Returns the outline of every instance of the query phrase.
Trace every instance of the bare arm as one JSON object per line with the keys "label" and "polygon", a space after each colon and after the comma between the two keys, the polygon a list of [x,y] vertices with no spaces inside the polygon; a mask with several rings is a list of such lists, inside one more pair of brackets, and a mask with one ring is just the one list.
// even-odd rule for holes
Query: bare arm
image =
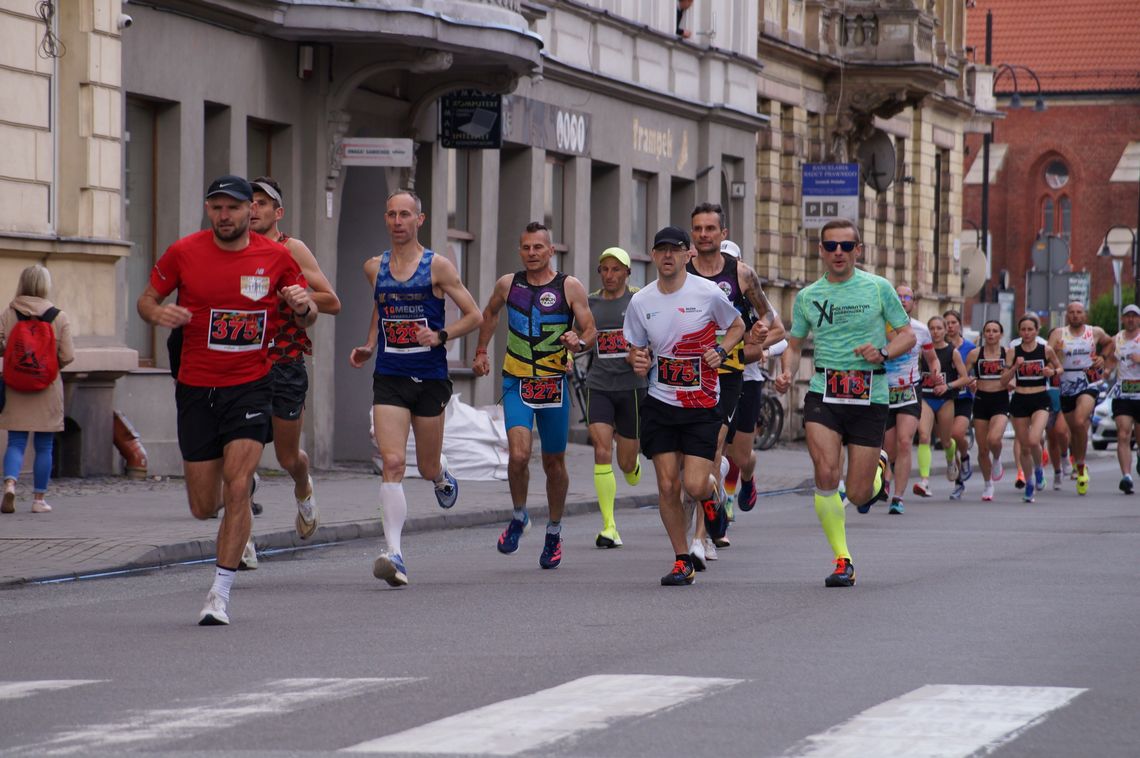
{"label": "bare arm", "polygon": [[[447,258],[437,255],[431,261],[431,273],[434,287],[438,287],[443,295],[448,296],[460,308],[461,314],[459,320],[443,327],[450,338],[457,338],[468,334],[479,326],[482,316],[473,298],[462,282],[454,265]],[[434,347],[442,344],[439,332],[422,326],[417,332],[417,340],[422,345]]]}
{"label": "bare arm", "polygon": [[965,365],[958,350],[954,349],[951,353],[953,365],[958,375],[957,379],[949,384],[951,389],[959,389],[966,386],[970,383],[970,377],[966,370]]}
{"label": "bare arm", "polygon": [[[378,314],[378,307],[374,300],[373,309],[368,332],[364,345],[356,347],[351,351],[349,359],[351,365],[355,368],[362,367],[375,350],[378,340],[379,319]],[[374,257],[365,262],[363,269],[364,275],[374,291],[376,278],[379,269],[380,257]]]}
{"label": "bare arm", "polygon": [[[720,345],[735,345],[740,342],[745,330],[743,319],[738,315],[726,330],[723,340]],[[715,347],[706,351],[702,357],[706,364],[711,368],[716,369],[721,365],[722,359],[720,354]]]}
{"label": "bare arm", "polygon": [[191,310],[175,304],[162,305],[162,302],[166,296],[160,296],[153,286],[148,285],[137,301],[137,311],[144,320],[152,325],[170,328],[178,328],[189,322],[191,318]]}
{"label": "bare arm", "polygon": [[572,310],[577,331],[569,330],[560,337],[560,341],[573,353],[581,352],[591,348],[596,338],[597,331],[592,313],[589,307],[587,293],[580,281],[573,277],[568,277],[565,282],[565,290],[568,303]]}
{"label": "bare arm", "polygon": [[787,336],[788,347],[781,356],[781,372],[774,380],[775,389],[782,394],[786,392],[794,382],[799,370],[803,339],[791,336]]}
{"label": "bare arm", "polygon": [[500,311],[505,304],[513,275],[505,275],[496,282],[487,305],[482,313],[482,321],[479,328],[477,345],[472,368],[476,376],[484,376],[490,373],[490,361],[487,352],[487,347],[497,327]]}
{"label": "bare arm", "polygon": [[311,296],[318,312],[335,315],[340,312],[341,304],[331,284],[321,270],[315,256],[303,242],[294,238],[290,238],[284,243],[294,259],[298,263],[311,291]]}

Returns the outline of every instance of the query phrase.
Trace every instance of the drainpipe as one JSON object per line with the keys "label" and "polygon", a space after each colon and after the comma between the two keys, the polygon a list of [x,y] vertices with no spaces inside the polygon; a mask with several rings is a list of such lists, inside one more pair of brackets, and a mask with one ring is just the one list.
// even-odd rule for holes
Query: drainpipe
{"label": "drainpipe", "polygon": [[142,444],[138,433],[122,413],[114,410],[113,444],[125,461],[127,476],[131,479],[145,479],[147,475],[147,454]]}

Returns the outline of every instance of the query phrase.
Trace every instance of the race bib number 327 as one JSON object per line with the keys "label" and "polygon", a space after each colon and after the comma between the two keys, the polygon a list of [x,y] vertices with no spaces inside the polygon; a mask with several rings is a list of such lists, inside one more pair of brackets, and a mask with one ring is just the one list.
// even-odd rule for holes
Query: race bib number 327
{"label": "race bib number 327", "polygon": [[871,405],[872,370],[848,370],[826,369],[825,374],[824,402],[831,403],[854,405]]}
{"label": "race bib number 327", "polygon": [[211,309],[210,326],[207,345],[210,350],[233,352],[256,351],[262,349],[267,315],[265,310],[252,311]]}
{"label": "race bib number 327", "polygon": [[519,387],[520,397],[525,405],[533,409],[539,410],[563,406],[563,377],[545,377],[543,378],[521,378]]}

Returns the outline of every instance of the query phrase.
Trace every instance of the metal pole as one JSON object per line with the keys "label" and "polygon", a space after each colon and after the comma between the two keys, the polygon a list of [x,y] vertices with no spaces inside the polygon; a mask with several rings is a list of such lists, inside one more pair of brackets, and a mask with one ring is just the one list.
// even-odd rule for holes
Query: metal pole
{"label": "metal pole", "polygon": [[[987,263],[987,273],[992,272],[991,251],[989,241],[989,195],[990,173],[990,149],[992,141],[993,123],[984,135],[983,140],[982,168],[983,174],[981,205],[981,238]],[[992,11],[987,10],[986,23],[984,61],[986,66],[990,66],[992,61],[991,43],[992,39]],[[989,283],[988,276],[981,296],[985,302]],[[1140,273],[1136,278],[1140,283]]]}

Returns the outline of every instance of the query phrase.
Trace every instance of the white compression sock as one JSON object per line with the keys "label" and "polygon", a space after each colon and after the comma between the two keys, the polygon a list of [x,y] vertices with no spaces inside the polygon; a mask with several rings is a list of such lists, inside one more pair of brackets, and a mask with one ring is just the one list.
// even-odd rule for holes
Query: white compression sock
{"label": "white compression sock", "polygon": [[407,505],[402,483],[381,483],[380,488],[380,504],[382,515],[384,534],[390,555],[401,555],[401,538],[402,530],[407,514]]}
{"label": "white compression sock", "polygon": [[730,468],[730,462],[727,453],[722,456],[720,464],[720,474],[719,481],[722,482],[726,479]]}

